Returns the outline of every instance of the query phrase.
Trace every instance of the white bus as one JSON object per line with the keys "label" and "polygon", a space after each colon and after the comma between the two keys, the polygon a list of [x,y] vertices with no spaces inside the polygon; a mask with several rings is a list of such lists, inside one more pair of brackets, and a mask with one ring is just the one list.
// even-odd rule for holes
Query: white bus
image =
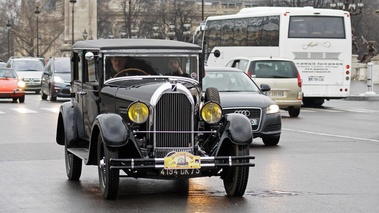
{"label": "white bus", "polygon": [[309,7],[255,7],[242,9],[239,13],[231,15],[213,16],[207,18],[203,35],[202,43],[206,57],[206,66],[224,66],[235,57],[242,56],[277,57],[293,59],[297,66],[303,81],[304,105],[314,105],[321,106],[325,100],[334,99],[340,99],[349,96],[350,89],[352,50],[352,41],[350,16],[349,12],[340,10],[324,9]]}

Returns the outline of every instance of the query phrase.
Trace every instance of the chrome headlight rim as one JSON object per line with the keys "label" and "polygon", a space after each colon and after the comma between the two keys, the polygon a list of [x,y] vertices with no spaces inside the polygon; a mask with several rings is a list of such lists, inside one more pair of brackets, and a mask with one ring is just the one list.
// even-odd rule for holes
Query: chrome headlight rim
{"label": "chrome headlight rim", "polygon": [[[201,107],[200,114],[202,119],[208,124],[215,124],[217,123],[221,120],[222,116],[222,108],[220,104],[216,102],[212,101],[211,101],[204,103],[205,104]],[[205,111],[206,110],[208,111]]]}
{"label": "chrome headlight rim", "polygon": [[150,113],[149,112],[149,107],[144,103],[140,101],[136,101],[132,103],[131,103],[128,108],[127,110],[127,114],[130,121],[137,124],[141,124],[145,123],[148,119]]}

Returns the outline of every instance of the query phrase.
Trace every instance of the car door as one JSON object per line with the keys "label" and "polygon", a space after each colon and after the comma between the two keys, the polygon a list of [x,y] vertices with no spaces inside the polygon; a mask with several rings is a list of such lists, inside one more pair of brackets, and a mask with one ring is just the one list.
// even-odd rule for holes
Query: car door
{"label": "car door", "polygon": [[83,122],[84,138],[90,139],[92,125],[96,117],[99,113],[98,100],[99,88],[98,73],[95,64],[95,60],[86,60],[84,56],[85,56],[85,50],[80,54],[81,56],[79,66],[78,68],[82,74],[82,85],[80,93],[79,91],[81,105],[82,107]]}
{"label": "car door", "polygon": [[51,77],[52,71],[51,73],[52,61],[53,61],[51,58],[45,67],[41,78],[41,87],[42,93],[47,94],[49,94],[49,84]]}

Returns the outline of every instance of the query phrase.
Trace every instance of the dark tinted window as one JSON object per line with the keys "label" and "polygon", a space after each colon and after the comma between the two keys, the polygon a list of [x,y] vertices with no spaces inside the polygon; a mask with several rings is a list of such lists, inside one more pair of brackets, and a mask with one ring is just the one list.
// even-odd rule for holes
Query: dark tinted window
{"label": "dark tinted window", "polygon": [[343,17],[328,17],[306,16],[293,16],[290,18],[289,33],[288,38],[337,38],[342,39],[346,38],[344,22]]}
{"label": "dark tinted window", "polygon": [[256,78],[297,78],[298,71],[294,63],[290,61],[277,61],[269,60],[265,61],[264,60],[260,61],[253,61],[250,66],[249,70],[251,74],[256,76]]}

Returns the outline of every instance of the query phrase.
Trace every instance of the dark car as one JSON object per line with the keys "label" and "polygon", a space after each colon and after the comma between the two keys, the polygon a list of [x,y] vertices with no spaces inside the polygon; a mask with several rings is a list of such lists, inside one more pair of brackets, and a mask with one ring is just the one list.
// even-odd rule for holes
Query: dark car
{"label": "dark car", "polygon": [[254,138],[258,137],[262,138],[264,144],[269,146],[276,145],[279,143],[281,132],[281,116],[279,106],[269,97],[262,93],[270,90],[270,86],[266,84],[262,84],[260,89],[249,76],[239,69],[224,67],[206,67],[206,74],[203,80],[203,88],[214,87],[218,89],[224,116],[225,114],[232,113],[237,113],[242,114],[249,118],[253,132]]}
{"label": "dark car", "polygon": [[[226,193],[230,196],[243,196],[247,186],[249,170],[254,164],[249,161],[255,157],[248,154],[253,135],[249,119],[242,114],[232,113],[223,115],[218,91],[214,88],[207,88],[203,96],[201,81],[204,71],[202,51],[198,45],[170,40],[138,39],[103,39],[80,41],[73,45],[71,59],[72,83],[71,87],[72,97],[69,101],[61,105],[58,117],[56,139],[58,144],[65,147],[66,174],[70,180],[77,180],[81,177],[82,164],[98,166],[100,187],[103,197],[107,199],[115,199],[118,192],[120,177],[133,178],[181,179],[200,177],[220,176],[223,180]],[[123,58],[127,61],[126,66],[116,74],[108,75],[116,66],[110,62],[113,57]],[[175,59],[181,68],[181,76],[171,76],[174,72],[166,67],[170,59]]]}
{"label": "dark car", "polygon": [[71,76],[70,57],[51,57],[45,67],[41,80],[41,100],[47,100],[48,96],[51,101],[56,101],[57,97],[68,98],[70,97],[70,88]]}

